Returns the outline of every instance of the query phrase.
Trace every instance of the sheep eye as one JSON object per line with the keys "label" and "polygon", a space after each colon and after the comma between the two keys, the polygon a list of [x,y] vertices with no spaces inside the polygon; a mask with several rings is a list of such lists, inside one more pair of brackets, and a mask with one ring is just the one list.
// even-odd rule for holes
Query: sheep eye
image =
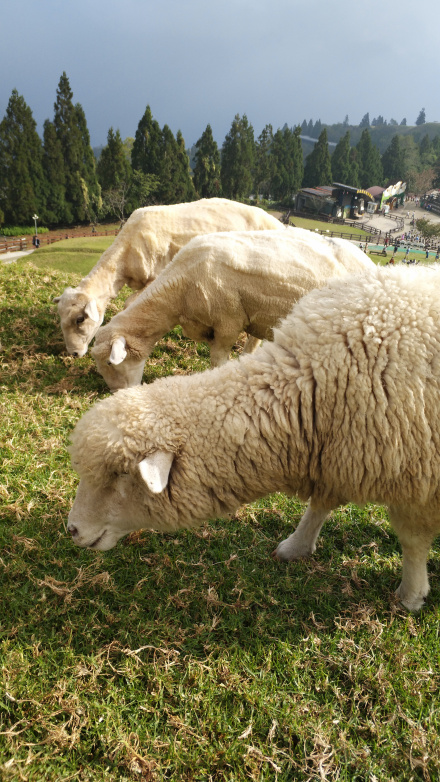
{"label": "sheep eye", "polygon": [[76,319],[76,323],[79,324],[83,323],[85,320],[85,316],[80,316]]}

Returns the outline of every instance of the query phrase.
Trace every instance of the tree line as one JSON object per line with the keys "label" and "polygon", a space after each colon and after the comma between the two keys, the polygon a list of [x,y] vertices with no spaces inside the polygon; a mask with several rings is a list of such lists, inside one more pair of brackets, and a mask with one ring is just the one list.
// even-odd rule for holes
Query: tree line
{"label": "tree line", "polygon": [[[167,125],[161,128],[148,105],[138,125],[134,138],[122,140],[119,130],[109,129],[106,144],[96,162],[91,145],[85,114],[80,104],[74,104],[68,77],[63,72],[57,88],[53,120],[45,120],[42,140],[38,134],[31,110],[17,91],[13,89],[4,118],[0,123],[0,225],[29,225],[33,214],[37,213],[41,224],[52,226],[94,222],[103,218],[124,220],[135,208],[154,203],[171,204],[203,197],[221,196],[237,200],[253,197],[257,201],[266,198],[291,207],[294,194],[302,187],[311,187],[339,182],[362,188],[407,180],[409,190],[421,192],[440,184],[440,134],[432,140],[427,135],[417,142],[410,136],[395,135],[382,155],[372,141],[368,115],[357,145],[352,146],[346,116],[345,132],[330,155],[326,126],[319,121],[276,130],[268,123],[257,138],[246,116],[236,115],[220,149],[215,141],[209,123],[191,151],[192,165],[180,130],[175,136]],[[314,133],[319,136],[312,150],[304,159],[301,136]]]}

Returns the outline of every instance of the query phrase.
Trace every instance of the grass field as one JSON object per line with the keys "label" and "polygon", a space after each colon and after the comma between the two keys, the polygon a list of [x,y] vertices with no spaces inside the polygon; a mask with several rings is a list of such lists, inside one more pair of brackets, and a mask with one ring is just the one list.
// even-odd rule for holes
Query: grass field
{"label": "grass field", "polygon": [[[232,521],[215,520],[197,531],[162,536],[148,532],[135,533],[104,554],[79,549],[72,544],[64,528],[77,483],[66,452],[69,434],[81,414],[108,392],[89,355],[77,361],[66,355],[52,297],[77,280],[94,263],[85,244],[83,259],[67,245],[36,253],[27,261],[0,267],[0,450],[3,458],[0,485],[0,659],[0,779],[37,782],[121,780],[211,782],[338,780],[345,782],[440,780],[439,682],[440,552],[436,544],[429,563],[432,592],[419,615],[408,615],[393,596],[401,574],[401,551],[383,508],[346,506],[333,514],[325,527],[314,559],[287,564],[273,562],[269,553],[296,525],[304,507],[280,494],[241,509]],[[157,346],[147,366],[146,381],[171,373],[199,372],[208,366],[208,349],[186,341],[177,328]],[[121,305],[122,297],[110,308],[109,316]]]}

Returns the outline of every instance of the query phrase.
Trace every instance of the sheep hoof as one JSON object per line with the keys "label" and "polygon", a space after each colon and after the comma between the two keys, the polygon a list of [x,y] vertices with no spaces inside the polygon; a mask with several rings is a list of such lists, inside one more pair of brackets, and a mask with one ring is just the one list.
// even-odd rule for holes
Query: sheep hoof
{"label": "sheep hoof", "polygon": [[286,562],[310,557],[314,552],[314,548],[312,551],[309,547],[293,546],[291,541],[288,539],[281,542],[271,555],[274,560]]}
{"label": "sheep hoof", "polygon": [[425,601],[425,595],[419,594],[410,594],[406,596],[401,593],[404,590],[401,590],[402,585],[401,584],[395,593],[401,603],[408,611],[412,612],[416,612],[420,610],[423,606]]}

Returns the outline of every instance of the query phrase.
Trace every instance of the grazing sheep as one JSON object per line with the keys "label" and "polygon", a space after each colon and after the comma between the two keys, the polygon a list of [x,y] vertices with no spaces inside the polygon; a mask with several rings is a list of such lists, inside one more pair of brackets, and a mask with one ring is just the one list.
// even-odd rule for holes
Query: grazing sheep
{"label": "grazing sheep", "polygon": [[124,534],[144,527],[168,532],[232,513],[241,505],[278,490],[310,501],[296,532],[278,545],[275,556],[286,561],[312,554],[322,525],[330,510],[346,502],[386,504],[403,550],[403,575],[397,594],[408,609],[419,610],[429,590],[426,562],[430,546],[440,527],[440,269],[390,267],[331,281],[325,288],[313,291],[300,300],[275,333],[273,342],[266,342],[253,354],[200,374],[169,377],[136,388],[123,390],[101,401],[84,415],[72,433],[71,460],[82,479],[67,523],[75,544],[99,550],[109,550]]}
{"label": "grazing sheep", "polygon": [[182,327],[184,335],[198,341],[204,340],[210,345],[211,366],[219,366],[227,361],[230,352],[240,333],[244,330],[255,341],[244,348],[251,353],[261,339],[272,339],[272,328],[289,313],[295,301],[313,288],[320,287],[330,278],[373,268],[375,264],[357,247],[345,239],[329,239],[300,228],[290,228],[283,231],[264,231],[219,233],[197,237],[185,245],[149,288],[144,290],[133,303],[98,330],[92,352],[98,369],[112,391],[138,384],[142,381],[144,363],[157,341],[179,323]]}
{"label": "grazing sheep", "polygon": [[76,288],[69,287],[58,297],[53,300],[58,306],[62,330],[68,352],[75,356],[85,356],[88,347],[103,319],[108,302],[118,294],[124,284],[136,291],[151,283],[174,256],[188,241],[199,234],[233,230],[285,229],[279,221],[259,208],[220,198],[215,198],[174,205],[144,207],[133,212],[112,244],[103,254],[98,262],[88,275],[81,280]]}

